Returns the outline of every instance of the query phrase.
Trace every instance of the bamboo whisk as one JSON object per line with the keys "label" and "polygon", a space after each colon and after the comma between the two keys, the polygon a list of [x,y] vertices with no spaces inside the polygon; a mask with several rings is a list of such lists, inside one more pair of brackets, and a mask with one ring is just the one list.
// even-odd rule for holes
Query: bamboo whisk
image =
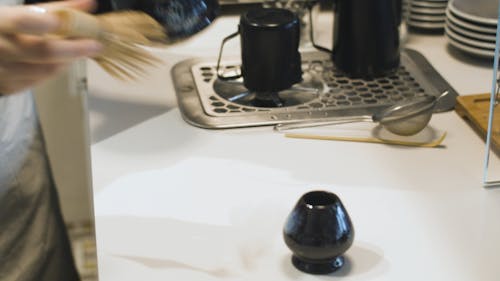
{"label": "bamboo whisk", "polygon": [[52,11],[62,22],[60,28],[53,34],[55,35],[67,38],[89,38],[96,39],[104,45],[104,50],[97,56],[93,58],[104,70],[114,77],[123,80],[134,80],[146,73],[145,66],[159,64],[160,60],[141,48],[136,44],[148,45],[155,41],[160,41],[165,42],[167,38],[165,33],[163,27],[148,15],[142,12],[134,11],[126,11],[112,12],[96,16],[87,13],[72,9],[60,9]]}

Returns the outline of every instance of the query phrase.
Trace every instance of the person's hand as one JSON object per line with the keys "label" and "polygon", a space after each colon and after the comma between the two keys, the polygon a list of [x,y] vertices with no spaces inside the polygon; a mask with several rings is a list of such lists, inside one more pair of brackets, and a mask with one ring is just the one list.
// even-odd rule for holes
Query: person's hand
{"label": "person's hand", "polygon": [[87,39],[58,39],[47,35],[56,30],[60,24],[57,18],[49,13],[50,9],[61,7],[68,7],[88,11],[94,8],[94,0],[72,0],[68,1],[60,1],[34,6],[27,5],[23,6],[0,6],[0,94],[12,94],[32,87],[47,78],[52,76],[69,63],[77,59],[94,56],[102,49],[102,45],[95,40]]}

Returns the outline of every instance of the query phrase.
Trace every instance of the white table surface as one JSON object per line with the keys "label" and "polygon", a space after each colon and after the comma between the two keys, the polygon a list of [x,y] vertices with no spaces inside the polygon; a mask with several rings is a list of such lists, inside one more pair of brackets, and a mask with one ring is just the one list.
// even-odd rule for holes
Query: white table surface
{"label": "white table surface", "polygon": [[[207,130],[194,127],[183,121],[177,106],[169,70],[176,63],[191,56],[216,56],[221,39],[236,28],[237,17],[225,17],[189,41],[168,48],[151,50],[166,62],[142,83],[126,84],[113,80],[93,64],[89,64],[90,107],[93,144],[91,150],[100,280],[191,280],[380,280],[491,281],[500,279],[500,190],[482,188],[484,141],[454,112],[434,114],[430,127],[449,132],[442,148],[414,148],[362,143],[288,139],[266,127],[223,130]],[[288,213],[302,193],[316,189],[328,190],[338,194],[349,212],[356,231],[353,247],[345,254],[349,262],[341,271],[325,276],[307,275],[296,270],[290,263],[290,253],[282,239],[282,228]],[[491,84],[491,63],[471,59],[448,47],[443,36],[410,34],[405,45],[421,52],[461,95],[488,92]],[[227,54],[238,54],[237,41],[234,48],[227,48]],[[325,28],[320,37],[327,37],[330,32]]]}

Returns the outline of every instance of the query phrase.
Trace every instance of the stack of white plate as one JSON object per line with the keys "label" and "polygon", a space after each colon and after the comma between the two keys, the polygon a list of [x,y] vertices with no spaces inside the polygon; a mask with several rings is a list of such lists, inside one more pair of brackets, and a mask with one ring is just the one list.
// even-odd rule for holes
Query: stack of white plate
{"label": "stack of white plate", "polygon": [[409,3],[412,1],[410,0],[402,0],[401,5],[402,3],[402,16],[403,22],[407,23],[406,22],[407,17],[408,19],[409,11]]}
{"label": "stack of white plate", "polygon": [[415,27],[420,29],[435,30],[444,28],[446,16],[445,11],[449,0],[409,0],[408,14],[406,21],[409,26]]}
{"label": "stack of white plate", "polygon": [[445,34],[450,44],[463,51],[472,55],[490,58],[494,56],[498,11],[499,0],[452,0],[449,5],[446,11],[446,19]]}

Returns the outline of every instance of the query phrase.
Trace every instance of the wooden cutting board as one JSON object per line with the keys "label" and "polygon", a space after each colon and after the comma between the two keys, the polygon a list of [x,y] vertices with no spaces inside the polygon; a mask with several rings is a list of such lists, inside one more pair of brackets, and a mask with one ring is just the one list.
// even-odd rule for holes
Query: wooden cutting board
{"label": "wooden cutting board", "polygon": [[[490,94],[474,94],[476,95],[458,96],[457,98],[457,102],[454,110],[462,117],[468,121],[485,140],[486,138],[488,124],[490,101]],[[497,105],[495,112],[493,124],[493,130],[491,143],[496,152],[500,153],[500,105]]]}

